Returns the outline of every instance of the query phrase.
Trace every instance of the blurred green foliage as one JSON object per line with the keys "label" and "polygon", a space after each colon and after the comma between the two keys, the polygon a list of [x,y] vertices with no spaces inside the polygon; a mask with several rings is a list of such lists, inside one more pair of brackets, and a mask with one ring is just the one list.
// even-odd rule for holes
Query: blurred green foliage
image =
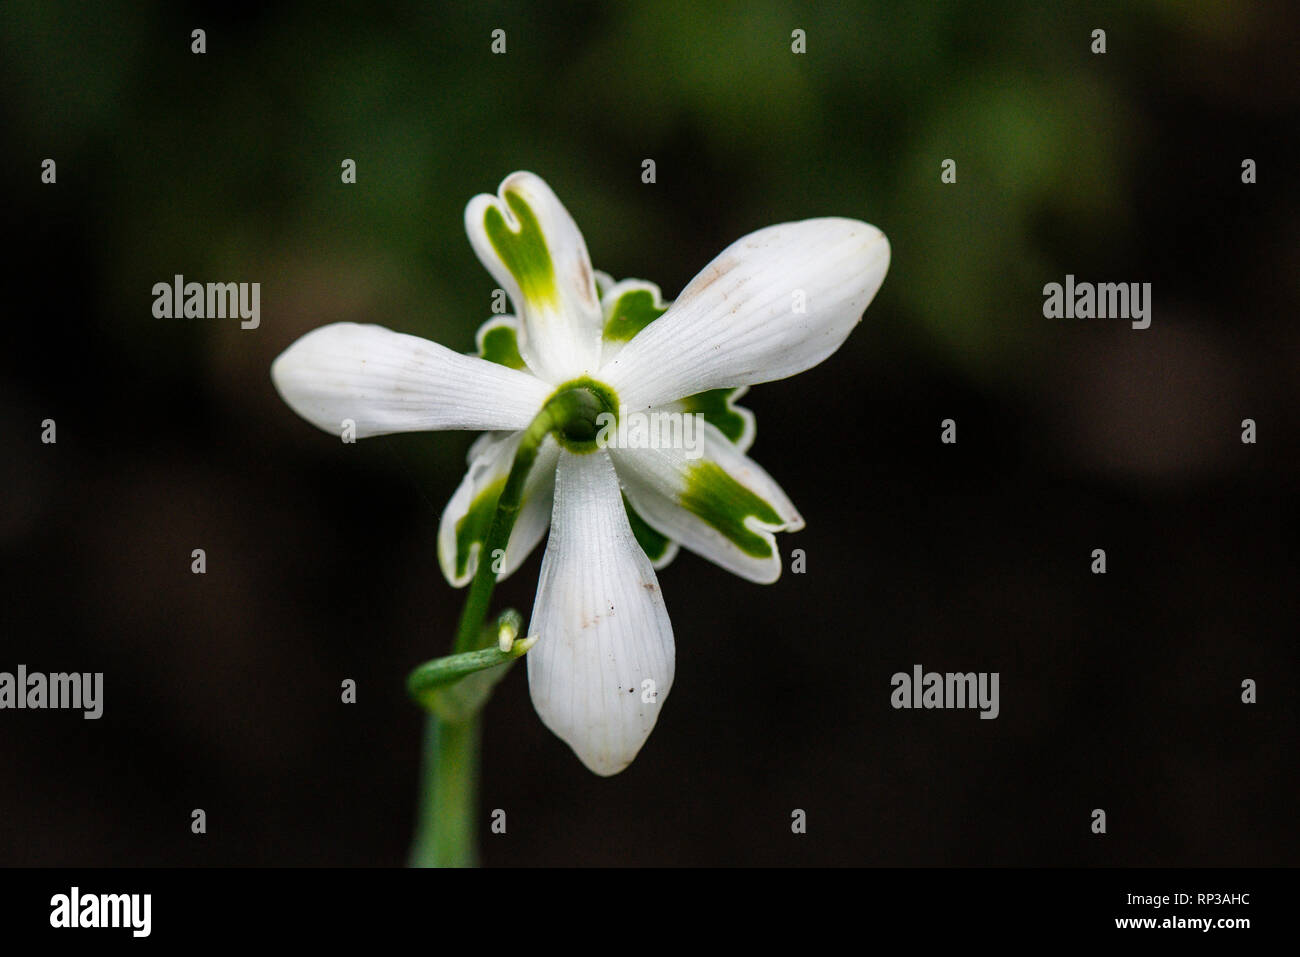
{"label": "blurred green foliage", "polygon": [[[1093,247],[1126,242],[1132,158],[1141,151],[1142,121],[1134,96],[1134,46],[1155,32],[1205,42],[1250,27],[1246,13],[1214,0],[1099,4],[1084,10],[1023,0],[982,3],[665,3],[287,4],[244,13],[216,13],[171,3],[108,4],[10,0],[0,34],[9,119],[23,138],[61,159],[61,180],[75,201],[89,204],[100,255],[101,331],[129,363],[191,382],[207,363],[217,332],[210,326],[158,327],[141,303],[152,283],[175,272],[263,281],[266,336],[280,348],[310,326],[342,319],[374,321],[467,349],[487,312],[492,281],[472,256],[459,217],[466,201],[520,167],[548,178],[584,230],[597,269],[659,281],[670,297],[721,247],[747,231],[781,220],[838,214],[868,219],[884,228],[895,248],[892,271],[869,322],[989,384],[1032,374],[1042,323],[1035,323],[1042,277],[1059,273],[1043,234],[1060,222]],[[1106,57],[1089,52],[1090,30],[1121,19]],[[358,162],[358,185],[339,183],[343,158]],[[190,53],[190,30],[207,29],[207,54]],[[957,184],[940,183],[940,162],[957,160]],[[658,183],[640,182],[642,159],[656,159]],[[489,34],[506,30],[507,54],[492,55]],[[807,54],[790,51],[794,28],[807,31]],[[870,332],[850,344],[870,362]]]}

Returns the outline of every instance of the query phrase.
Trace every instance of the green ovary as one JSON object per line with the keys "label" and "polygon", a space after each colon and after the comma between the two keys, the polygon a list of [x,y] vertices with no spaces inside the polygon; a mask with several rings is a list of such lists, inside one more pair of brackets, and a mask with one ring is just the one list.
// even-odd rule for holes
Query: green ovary
{"label": "green ovary", "polygon": [[[608,386],[584,376],[560,385],[546,404],[546,408],[553,411],[558,418],[553,435],[563,448],[576,454],[586,454],[596,450],[603,430],[616,428],[619,404],[617,395]],[[607,412],[609,419],[601,418]]]}
{"label": "green ovary", "polygon": [[769,503],[738,482],[719,466],[711,462],[702,462],[691,465],[686,489],[681,498],[681,505],[712,526],[748,556],[763,559],[773,557],[774,548],[765,537],[745,526],[745,519],[752,517],[764,523],[776,526],[782,524],[781,518]]}

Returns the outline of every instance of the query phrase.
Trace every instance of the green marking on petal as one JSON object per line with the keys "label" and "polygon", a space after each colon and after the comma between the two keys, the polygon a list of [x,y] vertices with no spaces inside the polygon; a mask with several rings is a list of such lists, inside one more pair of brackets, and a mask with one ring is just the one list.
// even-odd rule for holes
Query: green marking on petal
{"label": "green marking on petal", "polygon": [[746,421],[742,414],[731,405],[731,396],[737,389],[720,388],[706,391],[681,399],[681,405],[684,412],[703,414],[706,421],[718,428],[732,443],[738,442],[744,434]]}
{"label": "green marking on petal", "polygon": [[671,540],[653,529],[645,521],[635,510],[624,494],[623,501],[629,522],[634,536],[652,564],[661,560],[667,553],[671,544]]}
{"label": "green marking on petal", "polygon": [[632,289],[622,294],[615,302],[604,325],[603,336],[605,340],[623,342],[630,340],[640,331],[665,312],[667,307],[656,306],[654,293],[648,289]]}
{"label": "green marking on petal", "polygon": [[522,196],[508,191],[503,198],[519,225],[518,232],[512,231],[506,223],[504,216],[496,206],[488,206],[484,218],[485,232],[497,254],[518,283],[522,297],[530,303],[556,304],[558,300],[553,262],[538,219]]}
{"label": "green marking on petal", "polygon": [[510,325],[502,324],[490,328],[483,333],[481,357],[489,361],[514,369],[523,369],[525,365],[518,348],[516,329]]}
{"label": "green marking on petal", "polygon": [[486,540],[498,500],[507,480],[503,476],[482,489],[474,498],[465,514],[456,523],[456,548],[455,565],[457,578],[463,577],[471,573],[468,565],[471,546],[476,544],[482,547]]}
{"label": "green marking on petal", "polygon": [[771,525],[782,525],[782,519],[771,505],[752,491],[739,483],[714,462],[698,462],[690,467],[686,489],[681,498],[681,505],[711,525],[747,555],[761,559],[773,557],[773,545],[763,536],[744,525],[749,516]]}

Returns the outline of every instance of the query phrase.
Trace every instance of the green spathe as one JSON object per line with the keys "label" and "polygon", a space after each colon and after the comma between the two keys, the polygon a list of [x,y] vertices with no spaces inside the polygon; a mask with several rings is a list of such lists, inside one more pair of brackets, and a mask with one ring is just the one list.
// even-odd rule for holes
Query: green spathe
{"label": "green spathe", "polygon": [[526,653],[536,642],[536,637],[518,638],[523,621],[519,613],[509,608],[498,619],[495,625],[483,628],[479,641],[483,647],[427,662],[413,671],[408,678],[408,690],[413,697],[445,722],[460,724],[473,719],[488,700],[493,688],[506,674],[511,663]]}
{"label": "green spathe", "polygon": [[689,467],[687,486],[681,497],[680,504],[716,529],[748,556],[764,559],[774,556],[774,547],[770,538],[751,529],[747,524],[748,518],[776,528],[784,524],[773,506],[712,462],[698,462]]}

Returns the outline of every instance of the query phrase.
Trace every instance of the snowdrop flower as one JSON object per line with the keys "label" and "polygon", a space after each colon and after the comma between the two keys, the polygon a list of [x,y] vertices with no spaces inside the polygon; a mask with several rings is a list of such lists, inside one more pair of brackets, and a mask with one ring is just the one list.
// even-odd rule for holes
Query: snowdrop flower
{"label": "snowdrop flower", "polygon": [[[333,324],[306,334],[277,358],[272,367],[273,382],[288,405],[307,421],[336,436],[350,419],[357,438],[395,432],[452,429],[487,430],[470,448],[468,472],[443,514],[437,543],[441,567],[453,586],[467,585],[480,561],[497,559],[499,580],[517,569],[550,529],[528,632],[539,639],[526,658],[531,697],[541,719],[598,775],[623,771],[644,744],[673,683],[674,634],[654,570],[671,562],[680,545],[753,582],[773,583],[782,569],[774,534],[800,529],[804,522],[780,486],[746,454],[755,434],[754,415],[734,403],[748,386],[790,376],[820,363],[841,346],[883,282],[891,254],[887,240],[875,226],[845,218],[822,218],[770,226],[737,240],[702,270],[670,304],[653,283],[593,272],[582,234],[550,188],[534,174],[519,171],[504,180],[497,195],[479,195],[468,203],[464,220],[474,251],[516,307],[516,315],[494,317],[478,331],[476,356],[374,325]],[[479,554],[522,434],[553,397],[576,388],[607,415],[699,413],[703,420],[701,448],[630,447],[595,441],[581,430],[555,430],[543,443],[528,477],[504,556]]]}

